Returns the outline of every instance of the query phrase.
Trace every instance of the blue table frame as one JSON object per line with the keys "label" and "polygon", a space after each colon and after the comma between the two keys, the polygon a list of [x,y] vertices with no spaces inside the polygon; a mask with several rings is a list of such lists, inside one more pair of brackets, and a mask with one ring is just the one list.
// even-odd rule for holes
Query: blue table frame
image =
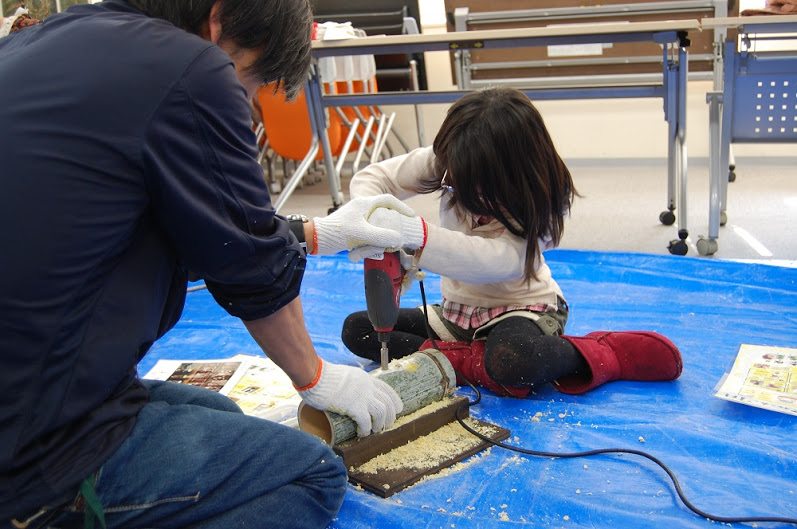
{"label": "blue table frame", "polygon": [[[473,31],[414,35],[376,36],[340,41],[317,41],[313,43],[314,58],[367,54],[409,53],[429,51],[453,51],[470,48],[511,48],[537,46],[632,42],[655,42],[662,46],[662,82],[633,85],[528,89],[522,90],[533,100],[551,100],[605,98],[661,98],[668,127],[668,186],[667,209],[658,216],[663,224],[672,225],[676,219],[674,212],[678,210],[677,239],[670,241],[669,249],[672,254],[683,255],[687,253],[687,214],[686,89],[688,69],[688,32],[700,30],[697,20],[621,23],[594,25]],[[324,109],[328,107],[396,104],[452,103],[469,91],[390,92],[369,94],[325,95],[322,89],[323,83],[316,63],[306,88],[315,145],[317,139],[323,151],[334,209],[342,205],[344,199],[338,174],[333,163],[325,123]],[[278,210],[285,200],[303,175],[294,174],[276,204]],[[318,151],[314,148],[305,159],[313,159]]]}
{"label": "blue table frame", "polygon": [[731,142],[762,143],[797,143],[797,51],[755,51],[757,41],[792,39],[797,40],[797,15],[791,16],[761,16],[703,20],[704,28],[721,27],[738,29],[742,46],[738,50],[736,40],[726,42],[722,91],[715,91],[707,94],[709,109],[710,167],[709,223],[708,237],[701,236],[696,243],[700,255],[713,255],[718,249],[719,228],[726,223],[728,178],[723,178],[723,168],[729,168]]}

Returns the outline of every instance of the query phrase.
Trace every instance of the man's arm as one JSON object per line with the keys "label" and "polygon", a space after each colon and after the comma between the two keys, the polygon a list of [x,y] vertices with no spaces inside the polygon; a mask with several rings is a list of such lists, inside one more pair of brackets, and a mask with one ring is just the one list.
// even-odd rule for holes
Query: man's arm
{"label": "man's arm", "polygon": [[297,297],[285,306],[269,316],[251,321],[243,321],[246,328],[267,356],[273,360],[290,378],[296,387],[303,387],[311,383],[318,370],[318,358],[305,325],[301,300]]}
{"label": "man's arm", "polygon": [[392,424],[404,406],[397,393],[383,381],[370,375],[360,368],[323,362],[316,354],[304,322],[302,305],[299,296],[277,311],[266,317],[244,323],[251,335],[269,357],[288,374],[305,403],[319,410],[331,410],[348,415],[357,423],[359,436],[382,430]]}

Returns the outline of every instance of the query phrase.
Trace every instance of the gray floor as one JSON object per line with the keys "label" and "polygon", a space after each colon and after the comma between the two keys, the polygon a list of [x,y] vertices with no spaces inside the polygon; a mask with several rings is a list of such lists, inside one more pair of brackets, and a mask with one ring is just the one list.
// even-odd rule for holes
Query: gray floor
{"label": "gray floor", "polygon": [[[727,224],[720,229],[717,252],[711,257],[700,257],[695,244],[699,235],[708,235],[708,206],[709,202],[708,167],[705,160],[689,160],[688,181],[687,228],[690,234],[688,256],[703,258],[761,261],[783,266],[797,266],[797,241],[793,227],[797,222],[797,165],[794,158],[737,158],[736,181],[729,184]],[[628,252],[670,255],[667,247],[670,240],[677,238],[677,227],[660,224],[659,215],[667,207],[667,178],[666,159],[634,161],[616,159],[586,160],[567,160],[581,197],[577,199],[567,222],[561,248],[617,252]],[[324,216],[332,203],[326,178],[320,177],[319,181],[296,190],[282,208],[281,213],[301,213],[311,216]],[[437,215],[436,204],[431,196],[412,198],[408,204],[429,221],[435,222]],[[343,187],[346,197],[349,176],[344,168]]]}

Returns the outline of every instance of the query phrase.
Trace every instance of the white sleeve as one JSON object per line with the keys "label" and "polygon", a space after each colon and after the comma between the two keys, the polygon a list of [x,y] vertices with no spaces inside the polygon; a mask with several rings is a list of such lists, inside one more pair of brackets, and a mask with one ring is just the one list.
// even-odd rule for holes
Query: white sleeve
{"label": "white sleeve", "polygon": [[420,268],[459,281],[476,284],[495,283],[522,278],[524,274],[525,256],[525,240],[513,235],[507,230],[498,238],[485,238],[439,227],[431,224],[427,224],[428,233],[427,242],[417,263]]}
{"label": "white sleeve", "polygon": [[434,158],[432,147],[425,147],[416,149],[408,153],[369,165],[355,174],[352,178],[349,189],[351,199],[363,196],[370,196],[388,193],[402,200],[418,195],[417,182],[432,172],[432,165]]}

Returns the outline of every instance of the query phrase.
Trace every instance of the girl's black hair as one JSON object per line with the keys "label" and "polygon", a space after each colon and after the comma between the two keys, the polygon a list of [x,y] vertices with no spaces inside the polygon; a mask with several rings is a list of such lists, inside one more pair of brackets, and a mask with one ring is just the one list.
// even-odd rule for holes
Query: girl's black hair
{"label": "girl's black hair", "polygon": [[448,208],[459,206],[472,214],[492,216],[499,221],[512,233],[526,240],[525,279],[536,278],[536,269],[541,253],[539,239],[549,239],[558,244],[563,234],[565,218],[577,193],[569,171],[557,152],[540,114],[526,95],[517,89],[501,87],[485,89],[466,95],[451,106],[433,144],[435,156],[433,175],[421,184],[421,192],[430,193],[441,189],[441,182],[444,172],[448,171],[447,183],[453,185]]}
{"label": "girl's black hair", "polygon": [[[311,36],[313,19],[309,0],[221,0],[220,19],[223,39],[227,39],[240,48],[263,50],[253,65],[246,70],[245,74],[256,79],[262,84],[275,83],[284,89],[289,99],[293,99],[303,87],[307,80],[311,62]],[[217,0],[129,0],[131,4],[153,17],[163,19],[191,33],[199,34],[204,24],[209,20],[211,9]]]}

